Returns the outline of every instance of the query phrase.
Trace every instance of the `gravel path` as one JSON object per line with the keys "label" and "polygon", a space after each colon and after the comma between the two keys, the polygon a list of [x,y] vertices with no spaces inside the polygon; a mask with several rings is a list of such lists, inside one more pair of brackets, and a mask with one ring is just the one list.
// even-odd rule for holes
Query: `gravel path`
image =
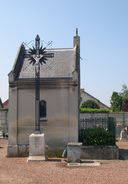
{"label": "gravel path", "polygon": [[[128,161],[119,160],[115,161],[102,161],[102,162],[101,166],[95,167],[87,167],[67,168],[64,163],[59,162],[55,161],[35,162],[28,162],[27,164],[27,158],[7,158],[6,156],[6,152],[7,140],[0,139],[0,184],[128,184]],[[120,143],[119,142],[119,146],[122,146],[122,148],[128,148],[128,142],[122,143],[124,142]]]}

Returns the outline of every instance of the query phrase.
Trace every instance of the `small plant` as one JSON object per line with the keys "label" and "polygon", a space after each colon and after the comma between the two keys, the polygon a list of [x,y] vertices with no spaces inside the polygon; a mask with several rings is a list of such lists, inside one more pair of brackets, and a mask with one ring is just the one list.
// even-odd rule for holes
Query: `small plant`
{"label": "small plant", "polygon": [[46,150],[46,154],[49,158],[52,157],[61,158],[62,157],[63,149],[61,149],[57,148],[59,149],[53,149],[55,150],[50,149],[52,150],[48,149]]}

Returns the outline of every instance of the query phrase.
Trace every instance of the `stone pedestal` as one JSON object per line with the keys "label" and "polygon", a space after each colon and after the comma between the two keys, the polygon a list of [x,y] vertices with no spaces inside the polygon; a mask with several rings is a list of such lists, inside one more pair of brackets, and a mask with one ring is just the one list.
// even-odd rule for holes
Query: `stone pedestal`
{"label": "stone pedestal", "polygon": [[35,160],[40,161],[45,160],[45,139],[44,134],[37,133],[37,134],[35,133],[34,135],[34,133],[30,135],[29,138],[29,156],[28,161],[37,161]]}
{"label": "stone pedestal", "polygon": [[68,143],[67,148],[67,156],[68,162],[74,162],[72,163],[79,162],[80,162],[81,149],[82,143],[74,142],[70,143]]}

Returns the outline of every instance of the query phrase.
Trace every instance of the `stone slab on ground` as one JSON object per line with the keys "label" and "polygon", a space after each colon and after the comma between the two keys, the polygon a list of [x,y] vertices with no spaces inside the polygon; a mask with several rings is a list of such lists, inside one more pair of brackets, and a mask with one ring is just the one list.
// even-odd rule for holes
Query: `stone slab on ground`
{"label": "stone slab on ground", "polygon": [[46,160],[44,156],[28,156],[30,157],[26,160],[29,161],[45,161]]}
{"label": "stone slab on ground", "polygon": [[82,162],[78,163],[72,163],[72,162],[67,164],[68,167],[91,167],[100,166],[101,165],[99,161],[87,160],[83,160]]}

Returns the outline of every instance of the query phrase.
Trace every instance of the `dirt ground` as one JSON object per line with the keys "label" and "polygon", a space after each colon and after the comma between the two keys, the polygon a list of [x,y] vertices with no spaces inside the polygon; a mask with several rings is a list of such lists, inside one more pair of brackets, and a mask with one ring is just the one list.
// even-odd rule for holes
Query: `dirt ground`
{"label": "dirt ground", "polygon": [[[80,167],[70,168],[65,165],[66,164],[59,161],[55,161],[33,162],[27,162],[27,157],[23,158],[7,158],[6,156],[6,152],[7,140],[0,139],[0,184],[73,184],[124,184],[128,184],[128,160],[114,160],[110,161],[110,160],[101,161],[101,165],[96,167]],[[124,149],[128,149],[128,143],[126,140],[125,142],[121,141],[123,142],[118,142],[119,147],[120,147]]]}

